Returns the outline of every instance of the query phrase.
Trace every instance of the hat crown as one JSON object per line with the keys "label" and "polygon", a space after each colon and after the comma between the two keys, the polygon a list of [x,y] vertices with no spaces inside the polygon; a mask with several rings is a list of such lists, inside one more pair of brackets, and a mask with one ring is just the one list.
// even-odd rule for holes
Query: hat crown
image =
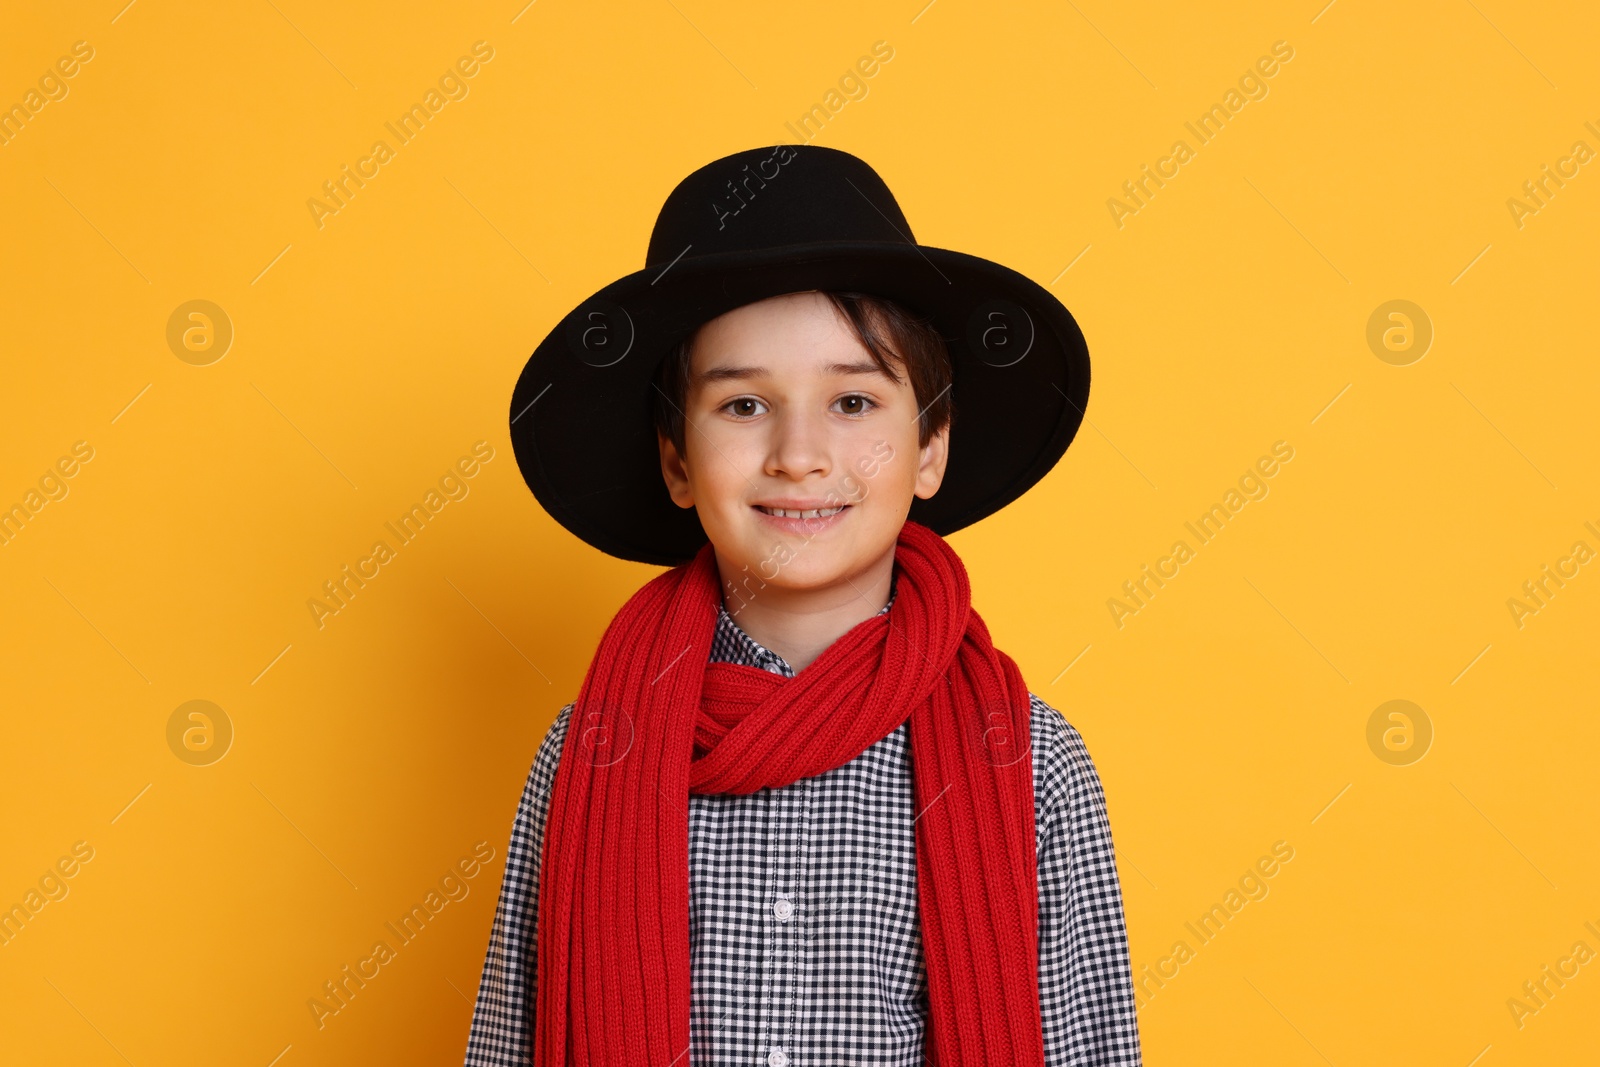
{"label": "hat crown", "polygon": [[683,259],[817,243],[866,242],[906,245],[916,243],[911,228],[886,183],[867,163],[850,153],[820,146],[782,144],[732,153],[693,172],[674,188],[662,207],[650,239],[646,268],[663,267]]}

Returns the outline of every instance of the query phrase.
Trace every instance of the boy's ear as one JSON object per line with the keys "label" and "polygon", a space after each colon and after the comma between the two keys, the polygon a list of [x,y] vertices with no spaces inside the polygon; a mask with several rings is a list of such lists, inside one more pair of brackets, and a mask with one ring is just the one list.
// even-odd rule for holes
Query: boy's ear
{"label": "boy's ear", "polygon": [[914,492],[917,497],[926,499],[934,495],[942,483],[948,459],[949,437],[949,426],[947,424],[930,438],[928,443],[919,450],[917,479]]}
{"label": "boy's ear", "polygon": [[672,500],[681,508],[692,508],[694,504],[693,496],[683,459],[670,439],[658,432],[658,444],[660,452],[662,474]]}

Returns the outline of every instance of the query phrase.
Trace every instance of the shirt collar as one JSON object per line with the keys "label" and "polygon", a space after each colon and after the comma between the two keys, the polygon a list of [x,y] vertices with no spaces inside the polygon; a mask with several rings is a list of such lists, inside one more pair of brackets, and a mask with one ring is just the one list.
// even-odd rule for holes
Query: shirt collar
{"label": "shirt collar", "polygon": [[[753,666],[789,678],[795,677],[795,671],[782,656],[758,643],[740,627],[724,603],[720,606],[709,659],[713,662],[730,662]],[[881,615],[889,611],[896,597],[898,570],[892,574],[889,600],[877,614]]]}

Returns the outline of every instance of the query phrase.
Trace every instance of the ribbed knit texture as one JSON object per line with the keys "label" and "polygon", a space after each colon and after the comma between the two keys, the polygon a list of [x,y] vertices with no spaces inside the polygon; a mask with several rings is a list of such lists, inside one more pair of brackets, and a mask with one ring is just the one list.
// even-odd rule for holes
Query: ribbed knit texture
{"label": "ribbed knit texture", "polygon": [[688,793],[750,793],[823,773],[851,760],[907,720],[912,753],[919,905],[929,996],[926,1060],[940,1067],[1042,1067],[1044,1060],[1038,988],[1037,867],[1028,693],[1016,664],[995,646],[971,603],[966,571],[952,548],[928,528],[907,521],[896,544],[897,592],[891,611],[860,622],[790,680],[746,665],[707,662],[720,596],[718,571],[709,544],[691,562],[657,576],[632,596],[609,625],[582,684],[552,790],[540,885],[535,1065],[685,1066],[689,1046]]}

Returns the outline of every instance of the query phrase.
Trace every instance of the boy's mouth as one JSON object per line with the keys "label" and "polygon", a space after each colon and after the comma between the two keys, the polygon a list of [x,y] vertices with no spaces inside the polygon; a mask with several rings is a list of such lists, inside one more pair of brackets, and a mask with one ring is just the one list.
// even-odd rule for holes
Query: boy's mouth
{"label": "boy's mouth", "polygon": [[782,508],[757,504],[756,508],[764,513],[775,517],[797,519],[809,519],[828,518],[843,511],[848,505],[808,509],[800,508]]}

